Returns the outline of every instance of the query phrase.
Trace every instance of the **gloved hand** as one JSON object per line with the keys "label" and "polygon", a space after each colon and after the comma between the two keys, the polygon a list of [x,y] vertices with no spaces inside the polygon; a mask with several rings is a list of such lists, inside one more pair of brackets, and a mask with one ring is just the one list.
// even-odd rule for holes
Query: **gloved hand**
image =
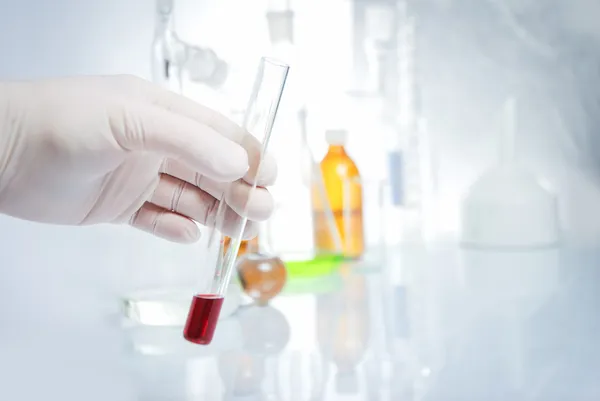
{"label": "gloved hand", "polygon": [[[272,212],[274,203],[270,194],[264,187],[273,184],[277,171],[274,159],[266,155],[260,177],[256,177],[261,145],[254,137],[223,116],[192,101],[138,78],[126,76],[69,78],[32,82],[14,82],[0,84],[0,212],[22,219],[55,224],[82,225],[101,223],[128,223],[135,227],[173,241],[192,242],[199,238],[199,230],[194,221],[206,224],[214,221],[218,203],[227,187],[233,185],[224,198],[228,206],[224,233],[229,235],[246,209],[249,220],[245,235],[248,239],[256,233],[256,225],[251,222],[267,219]],[[259,186],[248,200],[249,191],[255,178]]]}

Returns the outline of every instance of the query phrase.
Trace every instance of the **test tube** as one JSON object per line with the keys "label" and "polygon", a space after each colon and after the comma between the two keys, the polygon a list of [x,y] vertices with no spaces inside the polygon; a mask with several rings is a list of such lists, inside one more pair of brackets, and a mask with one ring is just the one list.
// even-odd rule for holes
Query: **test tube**
{"label": "test tube", "polygon": [[[207,246],[207,256],[217,256],[209,265],[214,265],[214,274],[209,282],[201,286],[193,297],[184,331],[184,338],[193,343],[207,345],[211,342],[214,334],[226,291],[232,275],[235,261],[243,236],[247,221],[245,217],[241,218],[234,229],[234,235],[229,235],[232,239],[225,253],[223,248],[224,239],[223,230],[227,208],[225,200],[228,197],[224,194],[220,200],[214,224],[211,226]],[[247,131],[258,139],[262,143],[258,166],[256,166],[257,177],[260,173],[264,155],[268,146],[273,126],[289,70],[289,66],[276,60],[263,57],[260,62],[257,74],[242,125]],[[248,208],[248,200],[256,188],[256,181],[250,189],[244,210]]]}

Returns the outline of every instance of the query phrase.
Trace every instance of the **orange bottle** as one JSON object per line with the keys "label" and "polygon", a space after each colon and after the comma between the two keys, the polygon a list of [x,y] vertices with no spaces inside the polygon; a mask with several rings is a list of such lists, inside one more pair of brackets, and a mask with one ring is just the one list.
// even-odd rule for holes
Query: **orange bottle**
{"label": "orange bottle", "polygon": [[[347,153],[344,147],[347,139],[347,132],[342,130],[328,130],[326,134],[326,140],[329,145],[328,151],[320,164],[320,168],[326,195],[330,205],[342,244],[342,254],[349,258],[358,258],[362,255],[364,248],[362,204],[362,186],[360,180],[360,176],[357,166]],[[319,193],[318,183],[314,183],[312,192],[313,208],[313,219],[315,246],[318,252],[325,253],[333,253],[337,251],[335,234],[331,232],[327,214],[322,199]]]}

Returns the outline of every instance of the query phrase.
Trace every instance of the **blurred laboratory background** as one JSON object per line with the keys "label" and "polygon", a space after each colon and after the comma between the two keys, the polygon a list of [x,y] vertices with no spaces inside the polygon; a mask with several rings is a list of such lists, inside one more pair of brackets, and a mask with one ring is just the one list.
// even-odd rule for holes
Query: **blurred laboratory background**
{"label": "blurred laboratory background", "polygon": [[243,242],[212,345],[202,346],[186,343],[181,334],[197,281],[206,277],[204,245],[175,245],[122,226],[56,227],[0,217],[0,399],[183,401],[210,400],[367,400],[503,400],[600,400],[598,335],[600,212],[600,2],[593,0],[198,0],[0,1],[0,79],[30,79],[80,74],[135,74],[213,108],[241,123],[259,60],[266,55],[289,64],[290,70],[268,150],[279,160],[279,181],[271,188],[277,209],[255,240]]}

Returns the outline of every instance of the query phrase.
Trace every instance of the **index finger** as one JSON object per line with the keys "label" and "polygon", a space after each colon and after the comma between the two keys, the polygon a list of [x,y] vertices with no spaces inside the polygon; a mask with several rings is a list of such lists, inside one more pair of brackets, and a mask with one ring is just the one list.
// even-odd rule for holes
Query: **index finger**
{"label": "index finger", "polygon": [[199,122],[210,127],[227,138],[241,145],[248,154],[249,169],[243,179],[252,185],[257,180],[257,185],[266,186],[274,184],[277,176],[277,165],[275,159],[270,155],[266,154],[260,170],[260,176],[257,177],[258,166],[261,158],[262,144],[256,137],[222,114],[183,96],[141,79],[135,79],[128,84],[134,92],[148,99],[155,105]]}

